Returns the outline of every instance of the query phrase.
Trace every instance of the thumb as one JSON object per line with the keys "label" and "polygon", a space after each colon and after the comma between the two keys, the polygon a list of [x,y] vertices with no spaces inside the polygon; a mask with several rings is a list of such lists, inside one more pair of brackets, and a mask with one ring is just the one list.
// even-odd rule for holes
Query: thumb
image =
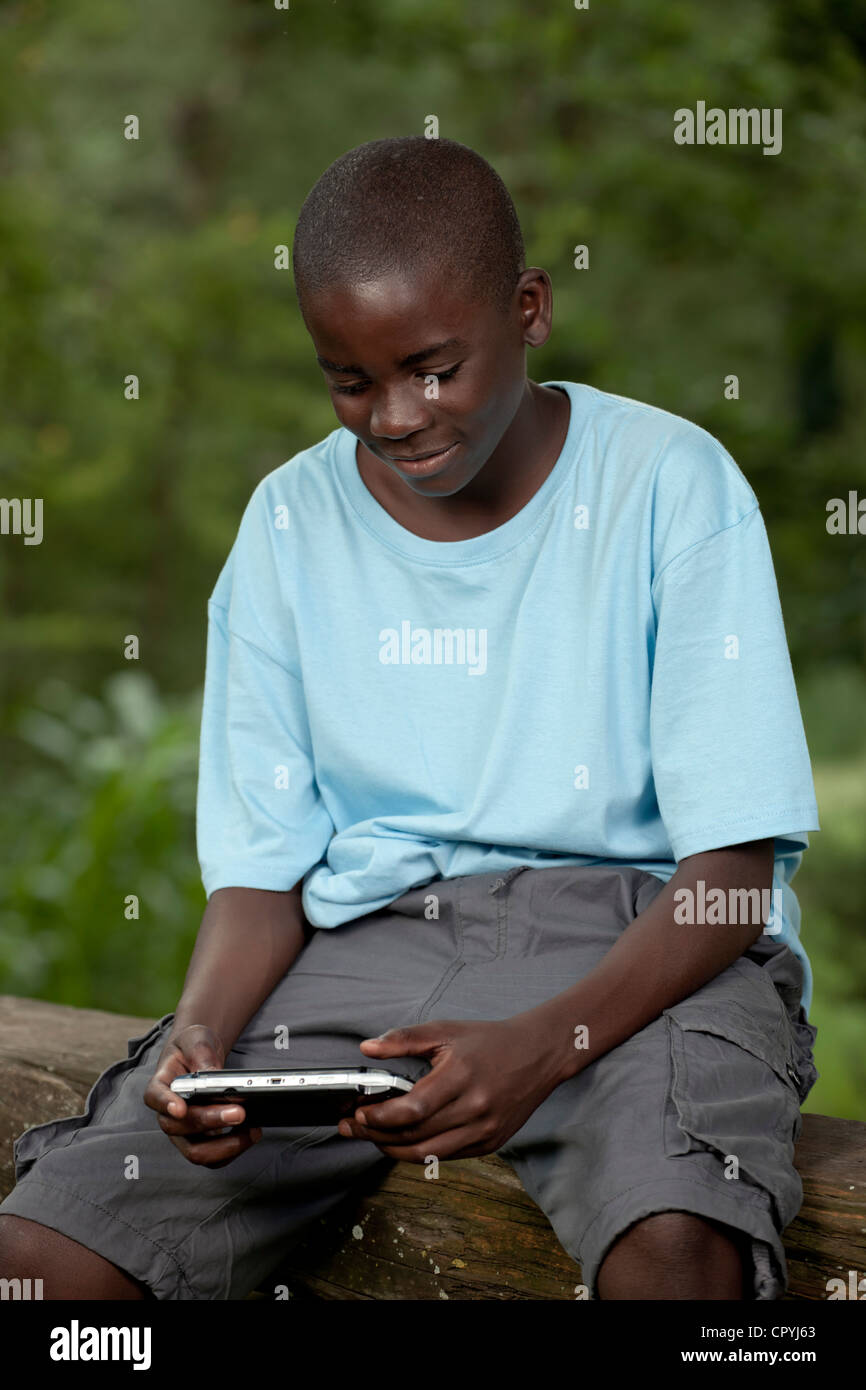
{"label": "thumb", "polygon": [[370,1055],[378,1057],[421,1055],[432,1051],[446,1040],[443,1030],[435,1022],[392,1029],[376,1038],[364,1039],[359,1046]]}
{"label": "thumb", "polygon": [[197,1039],[184,1046],[183,1051],[184,1058],[191,1072],[200,1071],[221,1070],[223,1061],[220,1051],[207,1039]]}
{"label": "thumb", "polygon": [[218,1070],[223,1067],[225,1054],[221,1039],[212,1029],[203,1025],[193,1024],[176,1033],[170,1040],[173,1045],[180,1050],[184,1063],[191,1072],[200,1071]]}

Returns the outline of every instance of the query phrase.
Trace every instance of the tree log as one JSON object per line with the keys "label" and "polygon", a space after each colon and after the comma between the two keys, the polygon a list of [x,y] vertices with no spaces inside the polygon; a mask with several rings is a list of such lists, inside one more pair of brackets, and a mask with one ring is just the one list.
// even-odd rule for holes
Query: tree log
{"label": "tree log", "polygon": [[[306,1233],[254,1297],[273,1297],[277,1288],[294,1298],[400,1300],[491,1299],[574,1300],[581,1282],[579,1267],[560,1246],[548,1222],[506,1162],[493,1155],[441,1163],[438,1178],[426,1178],[424,1165],[396,1162],[364,1183],[328,1218]],[[84,1112],[87,1093],[101,1071],[127,1053],[127,1040],[148,1032],[153,1020],[0,995],[0,1200],[14,1186],[13,1139],[29,1126]],[[866,1276],[866,1123],[806,1113],[795,1159],[805,1188],[803,1208],[784,1234],[789,1268],[788,1300],[824,1300],[829,1279]]]}

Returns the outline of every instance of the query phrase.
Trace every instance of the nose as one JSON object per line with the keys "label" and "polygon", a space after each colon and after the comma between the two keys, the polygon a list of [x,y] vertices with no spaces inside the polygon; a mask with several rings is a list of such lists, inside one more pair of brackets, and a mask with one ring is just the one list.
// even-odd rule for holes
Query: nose
{"label": "nose", "polygon": [[429,424],[430,416],[426,401],[415,386],[396,386],[389,389],[381,388],[375,395],[370,417],[370,429],[372,434],[378,438],[398,441],[423,429]]}

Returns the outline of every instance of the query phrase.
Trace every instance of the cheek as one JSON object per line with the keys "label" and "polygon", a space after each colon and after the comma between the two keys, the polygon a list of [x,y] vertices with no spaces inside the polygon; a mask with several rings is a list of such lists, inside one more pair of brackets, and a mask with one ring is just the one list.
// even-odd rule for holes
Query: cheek
{"label": "cheek", "polygon": [[486,389],[476,394],[473,420],[475,431],[483,435],[488,439],[498,439],[512,418],[522,396],[522,383],[515,389],[510,382],[503,385],[501,378],[496,378],[486,382]]}
{"label": "cheek", "polygon": [[495,430],[497,420],[509,410],[510,384],[504,389],[497,363],[488,363],[483,366],[465,369],[452,384],[442,383],[440,387],[439,400],[435,403],[444,415],[448,415],[468,433],[485,436]]}
{"label": "cheek", "polygon": [[360,398],[355,398],[351,396],[346,396],[330,391],[329,394],[334,411],[341,425],[351,431],[355,428],[363,417],[363,411]]}

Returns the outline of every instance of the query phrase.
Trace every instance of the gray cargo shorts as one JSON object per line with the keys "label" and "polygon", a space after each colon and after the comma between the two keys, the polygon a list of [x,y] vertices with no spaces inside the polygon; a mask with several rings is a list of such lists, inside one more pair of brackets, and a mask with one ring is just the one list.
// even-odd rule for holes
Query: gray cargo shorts
{"label": "gray cargo shorts", "polygon": [[[817,1077],[811,1050],[816,1033],[800,1007],[801,965],[790,949],[764,934],[748,952],[704,986],[554,1090],[498,1153],[513,1167],[596,1299],[598,1270],[609,1248],[632,1224],[654,1213],[675,1209],[725,1223],[746,1235],[752,1255],[751,1298],[776,1300],[786,1289],[787,1271],[781,1233],[802,1206],[802,1186],[792,1156],[802,1125],[800,1106]],[[15,1141],[16,1185],[0,1209],[41,1222],[99,1253],[167,1300],[239,1300],[267,1279],[294,1242],[381,1165],[383,1175],[394,1162],[369,1141],[341,1137],[334,1128],[274,1128],[224,1169],[192,1166],[163,1133],[142,1096],[175,1015],[167,1014],[98,1078],[86,1100],[86,1113],[30,1128]],[[608,866],[528,868],[431,881],[400,896],[387,907],[332,929],[319,929],[243,1031],[225,1062],[228,1067],[371,1065],[357,1044],[390,1028],[436,1019],[500,1020],[539,1005],[589,973],[664,884],[638,868]],[[384,1066],[417,1079],[430,1065],[424,1058],[389,1058]],[[289,1050],[275,1050],[275,1036],[288,1027]]]}

